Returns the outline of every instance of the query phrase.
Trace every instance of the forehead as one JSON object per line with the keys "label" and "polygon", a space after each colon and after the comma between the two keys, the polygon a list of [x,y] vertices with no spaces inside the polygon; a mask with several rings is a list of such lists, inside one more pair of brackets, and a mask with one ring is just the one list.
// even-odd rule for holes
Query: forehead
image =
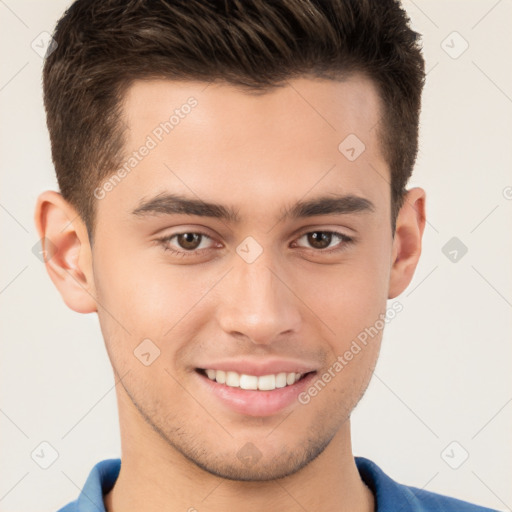
{"label": "forehead", "polygon": [[379,94],[372,82],[360,75],[354,75],[342,81],[301,78],[288,81],[282,86],[257,94],[224,83],[182,82],[167,80],[137,80],[130,86],[123,100],[123,117],[126,126],[124,164],[129,174],[108,196],[128,203],[124,209],[132,211],[143,198],[167,191],[212,201],[236,205],[243,215],[244,205],[251,204],[263,212],[285,195],[285,203],[305,197],[308,193],[343,192],[364,196],[386,196],[389,185],[387,166],[382,156],[377,131],[381,113]]}
{"label": "forehead", "polygon": [[[195,135],[208,135],[205,139],[197,142],[233,143],[242,142],[257,148],[271,140],[281,143],[286,139],[291,143],[306,140],[315,142],[314,132],[319,136],[329,134],[334,141],[348,133],[354,133],[369,143],[372,135],[368,133],[380,119],[381,111],[379,94],[372,81],[360,74],[354,74],[341,81],[306,78],[293,79],[263,92],[257,92],[221,82],[206,83],[202,82],[159,80],[135,80],[127,91],[123,100],[123,112],[128,129],[129,143],[142,134],[151,133],[158,124],[168,122],[174,112],[173,129],[173,138],[177,140],[180,132],[186,132],[188,128],[195,130]],[[191,108],[186,105],[192,101],[197,104]],[[180,130],[174,130],[178,124],[182,125]]]}

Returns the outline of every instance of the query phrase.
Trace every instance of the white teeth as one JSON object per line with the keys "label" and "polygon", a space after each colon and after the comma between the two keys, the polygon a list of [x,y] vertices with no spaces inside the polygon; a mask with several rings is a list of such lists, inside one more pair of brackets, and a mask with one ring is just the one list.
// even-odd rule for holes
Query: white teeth
{"label": "white teeth", "polygon": [[225,384],[228,386],[233,387],[239,387],[240,383],[240,376],[238,373],[231,371],[227,371],[226,374]]}
{"label": "white teeth", "polygon": [[257,382],[257,388],[260,390],[274,390],[275,388],[276,376],[272,374],[270,375],[261,376],[257,378],[255,378]]}
{"label": "white teeth", "polygon": [[275,387],[278,388],[282,388],[286,386],[287,384],[287,374],[285,373],[278,373],[276,376],[276,382]]}
{"label": "white teeth", "polygon": [[299,380],[303,374],[294,372],[288,373],[283,372],[276,374],[272,374],[261,376],[256,376],[244,374],[239,374],[233,371],[224,371],[220,370],[206,369],[205,371],[208,378],[222,384],[232,387],[238,387],[247,390],[256,390],[269,391],[278,388],[282,388],[293,384]]}
{"label": "white teeth", "polygon": [[239,383],[239,387],[242,389],[250,390],[254,390],[258,389],[258,377],[244,374],[240,375]]}

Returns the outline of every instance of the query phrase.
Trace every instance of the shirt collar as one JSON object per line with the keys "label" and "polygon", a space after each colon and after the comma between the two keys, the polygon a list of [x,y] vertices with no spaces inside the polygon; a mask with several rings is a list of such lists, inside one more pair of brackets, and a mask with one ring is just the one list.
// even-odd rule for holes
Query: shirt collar
{"label": "shirt collar", "polygon": [[104,494],[106,494],[112,489],[120,471],[121,463],[121,459],[108,459],[101,461],[95,465],[91,471],[81,492],[78,499],[77,508],[78,512],[105,512],[105,508],[103,498]]}
{"label": "shirt collar", "polygon": [[[421,504],[417,498],[409,488],[396,482],[383,472],[381,468],[372,461],[363,457],[355,457],[355,461],[362,480],[370,489],[374,495],[376,512],[397,512],[401,511],[414,512],[424,510]],[[399,504],[400,508],[396,508]]]}
{"label": "shirt collar", "polygon": [[[408,488],[397,483],[388,476],[372,461],[363,457],[355,457],[356,465],[363,481],[373,493],[375,498],[376,512],[396,512],[397,503],[404,509],[411,512],[422,509],[417,499]],[[77,503],[79,512],[105,512],[103,497],[112,489],[119,474],[121,465],[121,459],[108,459],[98,462],[91,471],[81,492]]]}

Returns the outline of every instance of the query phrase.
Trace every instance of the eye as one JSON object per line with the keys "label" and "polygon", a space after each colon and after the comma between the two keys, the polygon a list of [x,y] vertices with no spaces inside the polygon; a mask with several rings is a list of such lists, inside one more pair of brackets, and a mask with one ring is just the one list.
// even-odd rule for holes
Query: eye
{"label": "eye", "polygon": [[[163,248],[167,252],[173,255],[183,257],[197,256],[199,252],[207,251],[213,247],[201,247],[203,241],[208,240],[212,240],[212,238],[206,234],[201,232],[182,232],[163,237],[156,240]],[[309,249],[316,253],[327,254],[338,252],[343,250],[350,244],[354,243],[354,239],[342,233],[335,231],[317,230],[304,233],[296,240],[305,238],[310,247]],[[333,242],[338,241],[334,248],[329,248]],[[174,247],[170,242],[176,238]],[[297,241],[292,243],[297,245]]]}
{"label": "eye", "polygon": [[[168,251],[172,254],[182,256],[190,256],[197,255],[198,250],[207,250],[210,248],[201,248],[201,242],[205,239],[211,239],[209,236],[201,232],[185,232],[179,233],[157,239],[157,241],[161,244],[165,251]],[[174,249],[170,244],[172,239],[176,239],[176,243],[178,247],[178,250]]]}
{"label": "eye", "polygon": [[[354,239],[342,233],[335,231],[329,231],[317,230],[313,231],[307,232],[300,236],[298,240],[306,238],[307,243],[316,251],[314,252],[329,253],[345,250],[346,246],[354,242]],[[339,242],[334,248],[328,249],[332,242],[338,240]]]}

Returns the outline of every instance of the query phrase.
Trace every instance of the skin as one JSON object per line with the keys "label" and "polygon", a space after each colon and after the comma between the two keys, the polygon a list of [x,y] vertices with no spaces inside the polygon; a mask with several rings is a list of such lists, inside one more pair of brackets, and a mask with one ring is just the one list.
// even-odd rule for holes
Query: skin
{"label": "skin", "polygon": [[[38,198],[35,219],[40,237],[48,237],[57,249],[45,266],[68,307],[80,313],[97,312],[116,381],[122,449],[122,469],[113,490],[104,498],[109,512],[198,510],[293,511],[311,510],[368,512],[375,510],[374,496],[360,479],[351,449],[350,414],[364,394],[377,361],[382,331],[306,406],[296,402],[279,413],[265,417],[242,415],[229,409],[202,387],[194,370],[200,362],[243,356],[257,358],[275,356],[314,363],[321,375],[366,327],[373,325],[386,308],[386,300],[397,297],[409,285],[420,256],[425,219],[425,191],[419,188],[410,189],[398,217],[395,238],[391,234],[389,168],[381,153],[375,126],[380,118],[380,98],[371,81],[356,75],[342,82],[309,78],[292,79],[283,87],[257,96],[223,83],[173,82],[167,80],[137,81],[129,89],[123,103],[127,155],[141,146],[154,128],[193,95],[199,103],[125,179],[97,203],[94,243],[91,249],[85,226],[72,206],[55,191],[44,191]],[[236,207],[242,220],[238,223],[181,214],[137,217],[131,213],[142,200],[165,190]],[[375,212],[323,215],[297,220],[281,220],[282,209],[301,199],[334,193],[352,193],[373,201]],[[193,257],[173,257],[155,238],[198,230],[207,234]],[[302,234],[316,231],[339,230],[357,241],[328,256]],[[338,144],[351,132],[364,142],[366,150],[352,163],[338,149]],[[147,337],[159,347],[161,354],[150,366],[144,366],[132,352]],[[264,251],[251,265],[235,253],[238,245],[251,235]],[[250,441],[261,455],[254,465],[238,459],[237,452]],[[168,245],[185,252],[187,246],[176,237]],[[344,244],[334,236],[328,249]]]}

